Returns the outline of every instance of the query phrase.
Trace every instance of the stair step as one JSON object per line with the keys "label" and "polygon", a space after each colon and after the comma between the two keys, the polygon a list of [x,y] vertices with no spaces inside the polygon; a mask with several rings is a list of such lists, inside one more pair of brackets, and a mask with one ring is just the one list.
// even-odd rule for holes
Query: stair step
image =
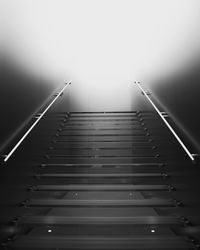
{"label": "stair step", "polygon": [[108,131],[110,133],[106,133],[104,130],[102,133],[98,133],[91,131],[87,131],[87,133],[83,132],[75,132],[69,131],[71,132],[62,131],[59,133],[59,137],[62,136],[62,137],[65,136],[63,137],[72,136],[81,136],[85,137],[94,136],[117,136],[115,137],[122,136],[145,136],[148,134],[139,132],[132,131],[131,134],[128,130],[128,132],[119,133]]}
{"label": "stair step", "polygon": [[166,226],[173,225],[181,225],[182,223],[180,219],[180,218],[175,217],[159,216],[148,216],[126,217],[82,217],[76,216],[78,217],[56,216],[30,216],[32,217],[27,217],[23,218],[18,222],[21,224],[27,224],[48,225],[61,225],[82,224],[112,224],[116,225],[120,224],[135,225],[168,225]]}
{"label": "stair step", "polygon": [[86,236],[84,237],[76,236],[72,237],[64,236],[65,237],[57,236],[27,236],[23,236],[16,240],[12,244],[12,248],[17,249],[28,249],[31,245],[31,249],[53,249],[51,248],[60,249],[93,249],[91,250],[98,249],[113,249],[128,250],[138,249],[136,250],[143,249],[141,250],[148,249],[166,249],[164,250],[171,249],[188,249],[192,248],[190,244],[180,237],[176,236],[135,236],[127,237],[118,235],[110,237],[106,236],[100,236],[96,237],[92,236],[90,237]]}
{"label": "stair step", "polygon": [[70,118],[98,118],[96,117],[100,118],[103,117],[101,118],[110,117],[134,117],[138,118],[138,115],[135,113],[129,113],[131,114],[127,113],[123,114],[122,113],[116,114],[118,113],[114,114],[110,114],[107,113],[103,114],[84,114],[86,115],[82,114],[83,115],[79,114],[72,114],[71,113]]}
{"label": "stair step", "polygon": [[[140,131],[144,131],[145,129],[145,127],[140,125],[141,124],[119,124],[121,125],[113,124],[98,124],[98,123],[94,125],[94,124],[73,125],[73,126],[67,123],[65,123],[65,125],[61,127],[60,128],[64,131],[70,130],[81,131],[85,131],[85,130],[89,131],[98,130],[102,131],[111,130],[118,131],[123,130]],[[44,125],[43,126],[44,128]]]}
{"label": "stair step", "polygon": [[[142,126],[142,124],[141,122],[136,120],[132,121],[128,120],[129,121],[108,121],[110,120],[104,121],[75,121],[71,120],[70,122],[70,120],[66,122],[63,127],[68,126],[73,126],[71,125],[78,126],[92,126],[92,125],[96,127],[97,126],[103,125],[104,126],[113,125],[111,126],[115,125],[117,126],[126,125],[133,125]],[[143,123],[144,126],[146,124],[144,123]]]}
{"label": "stair step", "polygon": [[144,199],[124,200],[78,200],[58,199],[32,199],[28,200],[24,203],[22,203],[22,205],[30,207],[60,207],[79,206],[99,206],[103,207],[112,206],[127,207],[125,206],[142,207],[173,207],[177,205],[175,201],[173,200],[154,198],[150,199]]}
{"label": "stair step", "polygon": [[126,117],[122,119],[123,118],[112,118],[109,116],[110,117],[106,117],[102,118],[103,117],[97,118],[99,117],[93,118],[94,117],[89,118],[75,117],[70,117],[69,120],[70,121],[76,122],[74,121],[81,122],[90,122],[93,121],[91,122],[95,121],[94,122],[98,121],[102,122],[119,121],[125,122],[130,121],[139,121],[139,118],[135,117],[128,117],[128,118]]}
{"label": "stair step", "polygon": [[45,174],[39,174],[35,175],[35,177],[40,178],[136,178],[136,177],[140,178],[145,177],[143,178],[150,177],[167,177],[168,175],[161,173],[94,173],[85,173],[87,174],[81,173],[49,173]]}
{"label": "stair step", "polygon": [[102,168],[109,167],[142,167],[154,167],[158,168],[164,166],[164,163],[134,163],[112,164],[114,163],[106,164],[88,164],[90,163],[80,164],[82,163],[78,164],[74,163],[75,164],[61,163],[45,163],[38,165],[41,167],[104,167]]}
{"label": "stair step", "polygon": [[102,155],[96,154],[90,155],[84,154],[86,155],[71,154],[69,155],[65,154],[59,155],[53,154],[49,154],[45,156],[49,159],[55,158],[53,159],[58,158],[63,158],[61,159],[70,158],[140,158],[144,159],[145,158],[157,158],[157,155],[145,155],[139,154],[141,155],[116,155],[118,154],[114,155]]}
{"label": "stair step", "polygon": [[90,185],[84,184],[86,185],[39,185],[34,188],[35,191],[79,191],[87,191],[85,190],[91,191],[95,191],[99,190],[104,191],[140,191],[149,190],[147,191],[154,190],[158,191],[163,190],[169,190],[170,186],[164,185]]}
{"label": "stair step", "polygon": [[84,142],[86,144],[90,142],[96,143],[101,142],[99,143],[107,142],[118,143],[116,142],[122,143],[126,142],[137,143],[148,143],[152,141],[149,141],[149,140],[145,138],[145,139],[140,138],[130,139],[120,139],[118,140],[114,138],[116,137],[112,138],[98,138],[98,141],[96,138],[90,137],[92,138],[87,138],[87,140],[83,138],[76,138],[76,137],[68,139],[62,139],[64,138],[60,139],[59,137],[53,142],[58,143],[66,143],[73,142],[71,143],[78,142]]}
{"label": "stair step", "polygon": [[58,147],[56,146],[49,149],[54,151],[59,150],[71,150],[69,151],[76,150],[103,150],[101,151],[108,150],[134,150],[132,151],[137,150],[151,150],[155,149],[155,146],[142,146],[144,147],[140,146],[136,147],[132,146],[128,147],[124,146],[126,147],[116,147],[118,146],[113,147],[109,146],[105,147],[88,147],[87,145],[84,147],[82,147],[78,145],[78,147],[74,147],[66,145],[67,146]]}

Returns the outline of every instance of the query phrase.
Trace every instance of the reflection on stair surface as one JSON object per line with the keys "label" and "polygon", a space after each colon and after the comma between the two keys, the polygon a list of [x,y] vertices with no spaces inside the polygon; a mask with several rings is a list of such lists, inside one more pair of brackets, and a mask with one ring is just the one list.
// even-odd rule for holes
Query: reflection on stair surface
{"label": "reflection on stair surface", "polygon": [[[92,249],[118,249],[122,250],[129,249],[166,249],[198,249],[199,236],[187,233],[187,227],[193,225],[196,210],[188,202],[188,198],[184,199],[184,193],[187,187],[184,183],[184,178],[187,178],[187,169],[193,167],[187,159],[184,153],[175,140],[163,126],[157,115],[152,112],[64,112],[54,112],[50,111],[43,118],[28,140],[15,155],[5,171],[5,181],[10,178],[12,172],[6,172],[13,167],[17,169],[16,175],[20,181],[11,185],[11,189],[15,189],[16,196],[7,202],[7,206],[1,215],[2,227],[1,243],[3,248],[8,249],[33,250],[50,249]],[[183,175],[178,175],[181,168]]]}

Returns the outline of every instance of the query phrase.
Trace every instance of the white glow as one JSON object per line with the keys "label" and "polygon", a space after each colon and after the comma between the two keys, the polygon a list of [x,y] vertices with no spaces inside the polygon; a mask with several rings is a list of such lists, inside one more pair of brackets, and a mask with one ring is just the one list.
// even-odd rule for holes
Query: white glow
{"label": "white glow", "polygon": [[[114,106],[119,99],[127,108],[130,97],[130,86],[123,87],[131,81],[137,79],[143,80],[172,72],[191,62],[199,51],[200,5],[200,0],[5,0],[4,4],[3,15],[4,36],[4,50],[23,68],[33,74],[38,70],[43,75],[57,78],[65,83],[69,78],[79,85],[79,89],[75,96],[80,102],[83,90],[86,94],[81,101],[85,103],[87,98],[90,103],[112,101]],[[123,100],[125,95],[127,100]]]}

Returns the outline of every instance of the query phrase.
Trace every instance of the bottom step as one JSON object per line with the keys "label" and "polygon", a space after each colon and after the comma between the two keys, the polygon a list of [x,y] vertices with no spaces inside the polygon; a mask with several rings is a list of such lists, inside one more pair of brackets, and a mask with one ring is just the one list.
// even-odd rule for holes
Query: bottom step
{"label": "bottom step", "polygon": [[10,245],[10,249],[32,249],[30,250],[39,249],[80,249],[84,250],[93,249],[91,250],[98,249],[118,249],[122,250],[131,249],[137,250],[142,249],[174,249],[172,250],[179,249],[188,249],[186,250],[192,249],[190,244],[183,239],[179,237],[175,237],[155,236],[151,237],[149,236],[123,237],[119,236],[115,237],[75,237],[77,236],[71,237],[41,237],[27,236],[23,236],[16,240]]}

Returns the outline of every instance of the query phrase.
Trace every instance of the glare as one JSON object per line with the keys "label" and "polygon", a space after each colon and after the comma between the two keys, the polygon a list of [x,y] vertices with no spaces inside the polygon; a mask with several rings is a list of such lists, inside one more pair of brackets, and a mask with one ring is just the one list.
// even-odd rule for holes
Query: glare
{"label": "glare", "polygon": [[113,102],[118,99],[124,102],[123,97],[127,96],[128,101],[130,97],[130,88],[124,85],[134,80],[148,80],[163,74],[168,74],[182,67],[194,59],[200,50],[199,35],[200,17],[199,13],[200,5],[200,0],[72,0],[5,0],[2,16],[3,20],[3,48],[4,52],[31,74],[40,71],[41,76],[47,76],[61,82],[65,82],[71,79],[79,86],[80,95],[76,94],[79,99],[83,91],[93,97],[92,101],[107,102],[114,93]]}

